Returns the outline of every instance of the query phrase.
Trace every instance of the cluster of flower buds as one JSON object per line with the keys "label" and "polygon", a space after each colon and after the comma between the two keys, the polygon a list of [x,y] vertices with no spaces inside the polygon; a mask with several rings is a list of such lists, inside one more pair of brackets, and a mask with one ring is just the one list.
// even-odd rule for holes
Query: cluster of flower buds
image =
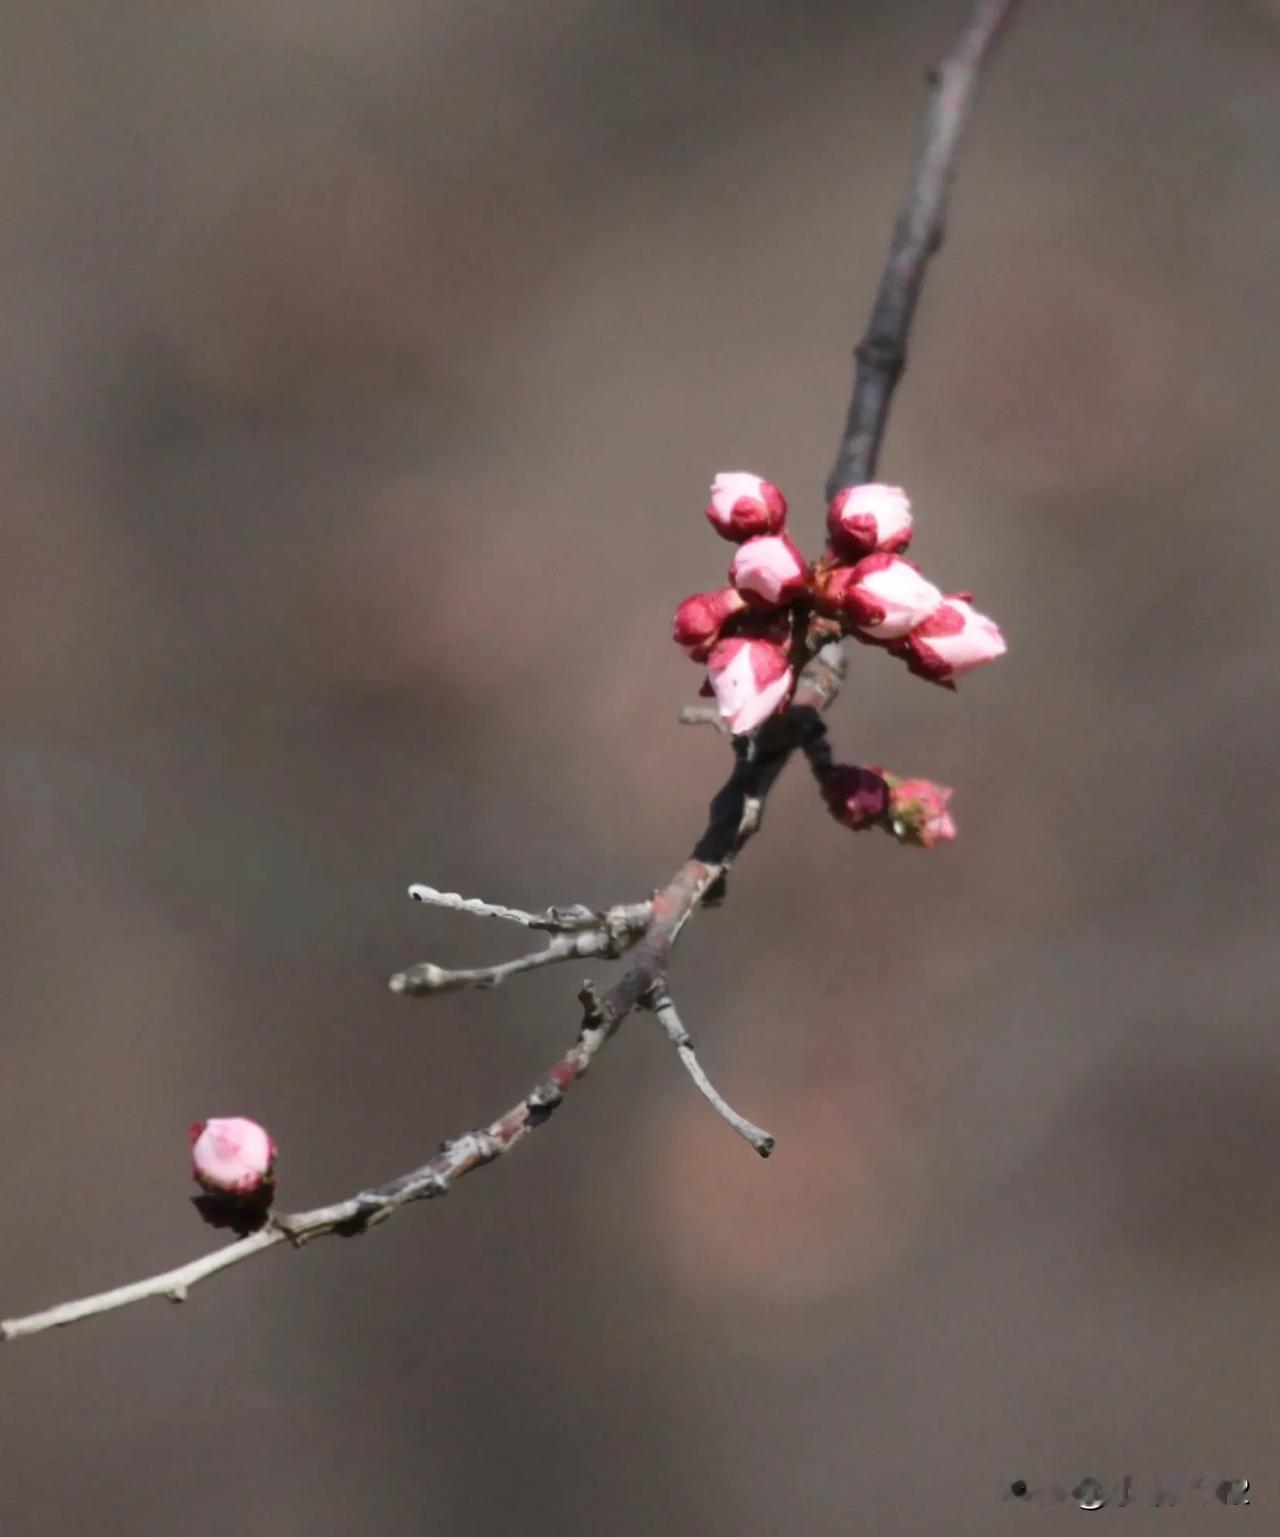
{"label": "cluster of flower buds", "polygon": [[825,640],[844,633],[900,656],[916,676],[952,688],[956,678],[1003,654],[1007,647],[996,623],[975,610],[968,592],[946,595],[902,555],[912,537],[910,501],[900,488],[870,483],[840,491],[827,509],[829,544],[813,567],[786,534],[787,502],[777,487],[753,474],[734,472],[716,476],[706,514],[719,534],[738,545],[725,588],[689,597],[676,612],[672,634],[692,659],[707,666],[708,691],[715,695],[722,720],[735,735],[750,732],[787,705],[795,686],[796,667]]}
{"label": "cluster of flower buds", "polygon": [[929,848],[956,837],[956,827],[948,809],[953,790],[924,779],[901,779],[878,767],[867,768],[833,763],[820,773],[820,787],[827,807],[838,822],[856,831],[877,827],[892,834],[899,842]]}
{"label": "cluster of flower buds", "polygon": [[190,1129],[193,1176],[207,1194],[226,1201],[268,1205],[274,1190],[275,1143],[266,1130],[256,1122],[242,1117],[211,1119],[196,1123]]}

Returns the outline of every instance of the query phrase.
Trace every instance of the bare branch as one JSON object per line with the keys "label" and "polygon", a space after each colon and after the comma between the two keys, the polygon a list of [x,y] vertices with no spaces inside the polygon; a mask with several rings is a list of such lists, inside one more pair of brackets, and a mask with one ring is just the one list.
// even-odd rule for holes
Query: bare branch
{"label": "bare branch", "polygon": [[763,1157],[768,1157],[776,1145],[774,1136],[743,1117],[728,1104],[711,1083],[696,1056],[691,1038],[682,1023],[666,986],[659,985],[652,990],[644,1002],[661,1023],[691,1078],[719,1115]]}
{"label": "bare branch", "polygon": [[555,933],[575,933],[589,930],[614,929],[641,931],[648,920],[651,904],[647,902],[617,905],[602,913],[580,904],[563,907],[551,907],[538,914],[473,898],[463,898],[458,893],[442,892],[424,883],[415,883],[408,888],[409,897],[418,902],[476,916],[496,918],[530,928]]}
{"label": "bare branch", "polygon": [[983,61],[1020,0],[975,0],[970,17],[953,49],[930,76],[933,92],[925,126],[923,145],[896,226],[866,331],[855,350],[855,379],[844,431],[825,489],[829,501],[839,490],[870,480],[874,474],[893,393],[906,364],[908,336],[924,280],[928,260],[941,246],[951,177]]}
{"label": "bare branch", "polygon": [[408,887],[408,894],[414,901],[476,916],[496,918],[530,928],[541,928],[546,926],[541,916],[502,905],[489,903],[477,898],[464,898],[458,893],[440,891],[426,884],[416,883]]}

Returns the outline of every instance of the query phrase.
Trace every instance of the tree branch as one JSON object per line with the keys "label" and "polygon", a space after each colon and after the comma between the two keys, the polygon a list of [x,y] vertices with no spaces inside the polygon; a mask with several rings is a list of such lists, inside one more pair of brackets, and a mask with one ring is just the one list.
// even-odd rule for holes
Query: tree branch
{"label": "tree branch", "polygon": [[941,247],[951,177],[977,83],[979,69],[1020,0],[977,0],[956,45],[931,75],[932,96],[926,119],[923,144],[896,226],[867,329],[856,348],[853,390],[843,435],[825,488],[828,501],[840,490],[873,479],[893,393],[906,364],[908,337],[930,258]]}
{"label": "tree branch", "polygon": [[[671,953],[684,927],[699,907],[722,899],[727,871],[758,829],[769,792],[797,748],[819,763],[825,730],[820,716],[838,693],[845,665],[837,644],[824,646],[803,668],[790,710],[766,723],[753,738],[733,738],[734,768],[711,803],[707,824],[690,856],[650,901],[596,913],[586,908],[550,909],[540,916],[423,887],[412,888],[418,900],[549,932],[553,937],[544,949],[493,968],[450,972],[426,963],[397,974],[391,986],[407,995],[469,985],[493,986],[515,972],[568,959],[631,953],[631,963],[603,997],[588,982],[579,995],[584,1015],[575,1040],[523,1099],[493,1122],[444,1143],[434,1158],[412,1171],[324,1208],[264,1217],[259,1228],[220,1250],[144,1280],[0,1323],[0,1340],[11,1341],[156,1297],[184,1302],[192,1285],[286,1242],[298,1248],[319,1237],[359,1235],[411,1203],[445,1194],[461,1178],[507,1154],[548,1119],[630,1012],[645,1002],[655,1008],[699,1086],[723,1116],[763,1154],[772,1149],[772,1137],[732,1112],[703,1075],[665,989]],[[866,335],[859,345],[852,402],[829,490],[857,483],[872,474],[895,384],[905,363],[906,342],[928,259],[940,240],[946,192],[979,67],[1017,0],[977,0],[959,43],[936,72],[923,149],[898,223]]]}

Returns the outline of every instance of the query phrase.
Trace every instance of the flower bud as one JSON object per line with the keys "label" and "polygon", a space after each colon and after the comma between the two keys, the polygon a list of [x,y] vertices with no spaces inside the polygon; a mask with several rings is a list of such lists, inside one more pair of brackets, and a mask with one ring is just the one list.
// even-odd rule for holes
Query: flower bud
{"label": "flower bud", "polygon": [[956,838],[957,829],[947,807],[954,790],[923,779],[892,782],[889,793],[889,821],[892,832],[901,842],[931,848],[939,842]]}
{"label": "flower bud", "polygon": [[787,502],[777,487],[755,475],[745,472],[724,472],[716,476],[711,486],[711,498],[706,510],[707,518],[724,538],[739,543],[754,537],[778,533],[785,524]]}
{"label": "flower bud", "polygon": [[786,645],[776,641],[736,635],[719,641],[711,651],[708,661],[708,680],[716,699],[721,718],[735,736],[750,732],[785,704],[792,690],[793,678]]}
{"label": "flower bud", "polygon": [[746,600],[732,586],[716,592],[697,594],[685,600],[678,608],[674,617],[672,630],[674,641],[685,649],[694,661],[705,661],[719,637],[723,626],[729,618],[747,607]]}
{"label": "flower bud", "polygon": [[854,558],[876,552],[900,553],[910,542],[912,534],[912,519],[909,499],[900,487],[871,483],[840,490],[829,504],[827,519],[832,545],[838,553]]}
{"label": "flower bud", "polygon": [[737,590],[761,605],[771,607],[786,605],[808,589],[809,570],[802,554],[785,534],[751,538],[741,545],[730,567],[729,578]]}
{"label": "flower bud", "polygon": [[838,591],[843,614],[864,636],[875,641],[889,641],[901,638],[922,624],[943,603],[943,594],[911,563],[891,553],[878,553],[867,557],[854,566],[849,577],[829,583],[829,590]]}
{"label": "flower bud", "polygon": [[219,1196],[245,1197],[269,1189],[274,1182],[275,1143],[263,1127],[245,1117],[213,1118],[190,1127],[194,1178],[206,1191]]}
{"label": "flower bud", "polygon": [[882,820],[889,806],[890,786],[877,771],[858,766],[836,764],[823,774],[821,784],[822,794],[832,815],[845,826],[858,831],[874,825]]}
{"label": "flower bud", "polygon": [[948,685],[957,677],[1006,653],[1007,645],[995,621],[974,610],[967,595],[949,595],[937,610],[907,636],[902,649],[911,670],[928,680]]}

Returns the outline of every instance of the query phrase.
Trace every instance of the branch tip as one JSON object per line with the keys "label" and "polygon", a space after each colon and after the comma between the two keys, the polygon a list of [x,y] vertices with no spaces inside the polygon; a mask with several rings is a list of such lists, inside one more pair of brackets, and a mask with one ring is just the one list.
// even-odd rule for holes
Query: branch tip
{"label": "branch tip", "polygon": [[776,1145],[776,1139],[771,1134],[739,1114],[728,1104],[711,1083],[694,1052],[692,1039],[679,1017],[664,979],[658,979],[641,999],[643,1006],[653,1012],[663,1026],[682,1063],[700,1091],[720,1116],[763,1158],[768,1158]]}

